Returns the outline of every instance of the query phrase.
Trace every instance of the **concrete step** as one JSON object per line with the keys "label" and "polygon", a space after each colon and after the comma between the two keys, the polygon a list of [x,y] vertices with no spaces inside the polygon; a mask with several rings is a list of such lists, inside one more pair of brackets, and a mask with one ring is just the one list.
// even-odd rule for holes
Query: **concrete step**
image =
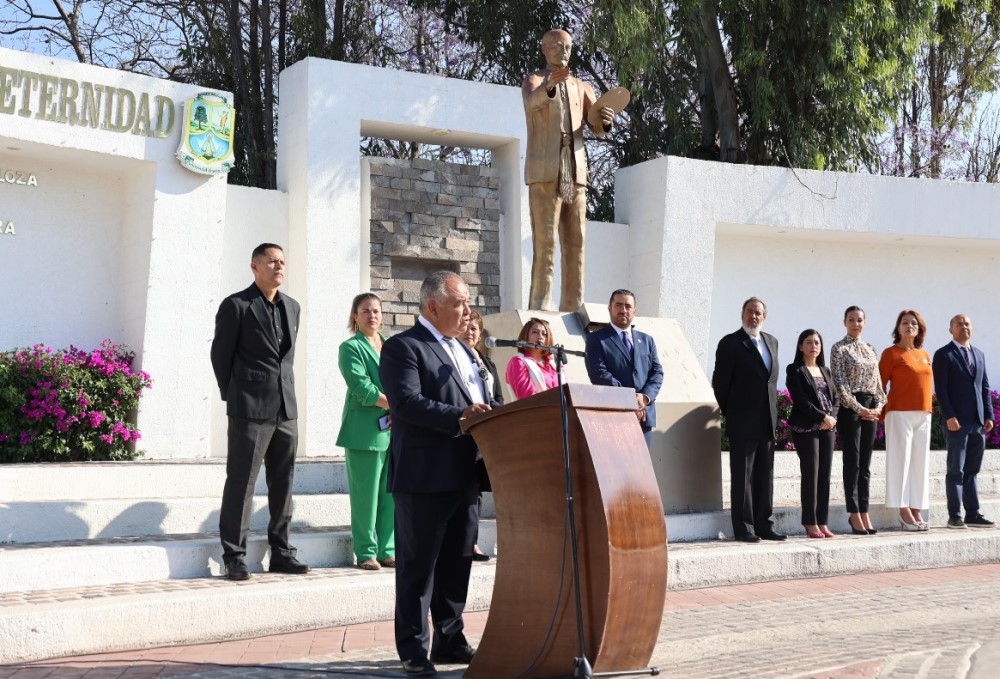
{"label": "concrete step", "polygon": [[[218,534],[202,534],[102,539],[0,546],[0,594],[93,586],[100,586],[177,579],[202,578],[224,574]],[[314,568],[330,568],[352,566],[355,562],[349,525],[339,527],[292,530],[291,542],[298,550],[298,558]],[[254,532],[248,539],[247,564],[251,572],[264,573],[270,560],[266,532]],[[479,546],[487,554],[495,553],[496,529],[494,520],[484,520],[480,522]]]}
{"label": "concrete step", "polygon": [[[25,501],[0,505],[0,545],[87,539],[208,533],[217,532],[221,499],[221,493],[219,497],[161,497],[145,499],[128,498],[120,499]],[[350,497],[345,493],[331,494],[293,494],[293,528],[311,528],[350,525]],[[265,530],[269,520],[266,495],[255,495],[250,530]],[[492,493],[483,493],[481,516],[488,518],[495,517]]]}
{"label": "concrete step", "polygon": [[[731,513],[726,509],[721,511],[672,515],[667,515],[668,537],[670,543],[691,542],[722,537],[733,538]],[[790,535],[804,535],[804,529],[801,523],[801,508],[796,501],[796,506],[776,506],[772,518],[775,530]],[[870,505],[870,516],[875,527],[880,530],[899,530],[898,510],[887,508],[882,504]],[[828,526],[836,533],[850,533],[848,517],[844,504],[830,505]],[[923,516],[933,526],[944,526],[949,518],[946,502],[941,500],[932,500],[930,508]],[[1000,496],[981,496],[981,514],[1000,524]],[[970,529],[960,531],[950,530],[953,532],[967,534],[991,529]],[[1000,552],[996,556],[1000,560]]]}
{"label": "concrete step", "polygon": [[[798,504],[800,500],[801,478],[798,474],[794,477],[775,477],[774,482],[774,505]],[[980,495],[1000,495],[1000,472],[981,472],[976,479]],[[945,474],[932,474],[929,480],[929,490],[931,499],[942,499],[946,497]],[[883,503],[885,495],[885,476],[873,476],[870,481],[870,498],[873,503]],[[843,503],[845,501],[842,477],[839,472],[831,475],[831,502]],[[730,494],[730,483],[727,479],[723,484],[723,504],[728,507]]]}
{"label": "concrete step", "polygon": [[[214,577],[57,589],[0,594],[0,663],[254,636],[387,619],[393,616],[394,582],[392,571],[365,572],[352,568],[320,568],[305,576],[260,574],[241,584]],[[958,531],[936,528],[924,533],[883,532],[875,536],[816,539],[794,537],[783,543],[746,544],[720,540],[671,546],[669,556],[669,588],[675,590],[782,579],[890,571],[997,562],[1000,551],[1000,530]],[[482,610],[490,605],[496,562],[474,565],[467,609]]]}
{"label": "concrete step", "polygon": [[[800,472],[798,456],[794,451],[775,451],[774,479],[783,478],[800,478]],[[1000,449],[990,449],[985,451],[981,473],[1000,473]],[[930,451],[930,468],[931,474],[939,473],[943,475],[946,470],[947,451]],[[870,465],[872,477],[885,477],[885,451],[874,451]],[[831,474],[833,478],[842,478],[842,451],[836,450],[834,454]],[[722,478],[724,482],[729,481],[729,455],[728,451],[723,451],[721,461]]]}
{"label": "concrete step", "polygon": [[[220,577],[163,581],[0,595],[0,664],[80,654],[260,636],[293,631],[391,619],[394,611],[394,572],[390,569],[368,572],[353,568],[321,569],[299,576],[265,573],[236,584]],[[495,566],[491,562],[474,566],[466,608],[471,611],[488,609],[491,600]]]}
{"label": "concrete step", "polygon": [[[194,497],[142,499],[104,499],[77,501],[20,502],[0,506],[0,543],[22,543],[121,537],[205,533],[218,530],[220,497]],[[295,528],[350,525],[349,497],[345,494],[317,495],[302,494],[294,497],[293,524]],[[265,530],[269,520],[266,496],[254,496],[251,530]]]}
{"label": "concrete step", "polygon": [[[167,461],[163,460],[138,460],[126,462],[110,462],[11,464],[0,465],[0,498],[7,503],[64,500],[82,500],[111,498],[136,499],[155,497],[206,497],[221,498],[226,472],[225,459],[212,458],[201,460]],[[293,489],[294,494],[321,494],[346,493],[348,489],[344,459],[340,457],[324,458],[299,458],[296,464]],[[255,490],[256,495],[267,495],[263,469],[258,478]]]}
{"label": "concrete step", "polygon": [[729,584],[740,584],[787,579],[798,579],[862,573],[872,573],[1000,562],[1000,529],[968,529],[961,531],[938,527],[919,533],[902,532],[897,527],[872,536],[839,535],[832,539],[811,539],[799,534],[784,542],[738,543],[731,541],[700,542],[670,545],[669,576],[670,589],[691,589]]}

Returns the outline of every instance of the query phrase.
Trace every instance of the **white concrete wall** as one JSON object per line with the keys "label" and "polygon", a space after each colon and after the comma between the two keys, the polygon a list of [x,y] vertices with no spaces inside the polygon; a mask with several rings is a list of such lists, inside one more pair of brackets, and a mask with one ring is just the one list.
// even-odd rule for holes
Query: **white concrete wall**
{"label": "white concrete wall", "polygon": [[[16,234],[0,237],[0,251],[8,284],[17,286],[4,295],[11,307],[0,326],[0,347],[9,348],[44,343],[57,348],[71,344],[90,349],[105,339],[125,340],[125,307],[131,301],[120,293],[125,272],[121,264],[135,253],[126,228],[128,208],[117,199],[130,183],[128,172],[138,170],[139,163],[124,160],[117,168],[95,164],[96,154],[85,152],[45,153],[46,149],[35,144],[26,144],[17,151],[0,150],[0,168],[28,169],[38,177],[38,187],[12,185],[0,181],[0,220],[15,224]],[[143,336],[133,330],[127,339],[132,345]]]}
{"label": "white concrete wall", "polygon": [[3,218],[22,225],[15,236],[0,241],[0,254],[8,266],[15,259],[36,266],[17,279],[18,294],[7,295],[16,324],[0,326],[0,347],[40,341],[88,346],[105,337],[128,341],[137,352],[139,367],[152,374],[154,382],[139,412],[138,425],[144,436],[140,446],[151,457],[203,457],[209,453],[210,398],[218,395],[208,361],[212,324],[221,277],[223,217],[226,211],[226,177],[206,177],[186,171],[174,158],[182,124],[181,103],[205,89],[1,48],[0,66],[55,76],[169,97],[176,104],[174,130],[167,139],[59,123],[36,115],[0,114],[0,146],[4,151],[3,162],[17,169],[37,170],[39,188],[3,186]]}
{"label": "white concrete wall", "polygon": [[308,455],[334,454],[345,390],[337,368],[337,346],[345,335],[343,324],[353,296],[369,286],[362,274],[368,266],[368,251],[361,248],[363,179],[359,147],[360,138],[367,135],[442,144],[493,149],[493,165],[501,172],[501,210],[504,215],[501,248],[503,305],[507,307],[523,306],[527,293],[522,247],[524,236],[530,237],[525,186],[521,185],[525,124],[519,89],[309,58],[283,71],[280,83],[284,105],[280,108],[278,183],[289,195],[289,255],[294,262],[295,279],[289,282],[289,292],[303,303],[304,321],[297,343],[296,364],[310,379],[298,382],[298,398],[306,416],[300,426],[301,452]]}
{"label": "white concrete wall", "polygon": [[1000,253],[1000,186],[734,165],[667,157],[618,171],[616,190],[616,220],[631,224],[633,252],[640,241],[649,250],[648,271],[631,270],[634,277],[643,277],[658,316],[677,318],[709,376],[713,368],[715,347],[723,335],[739,327],[741,301],[754,294],[767,302],[769,315],[765,327],[781,341],[780,363],[790,363],[799,331],[811,325],[819,328],[830,345],[842,336],[843,308],[854,303],[867,309],[869,326],[865,335],[879,350],[887,345],[897,312],[909,306],[923,313],[929,325],[927,348],[932,351],[946,342],[948,318],[961,310],[972,315],[975,331],[973,340],[993,356],[1000,357],[1000,320],[991,319],[993,288],[990,276]]}
{"label": "white concrete wall", "polygon": [[[263,242],[272,242],[288,248],[288,201],[286,193],[232,185],[227,187],[227,198],[223,239],[220,286],[213,298],[216,310],[221,301],[231,293],[244,289],[254,281],[250,266],[252,250]],[[215,457],[225,457],[227,444],[226,437],[228,422],[224,404],[216,388],[210,395],[211,422],[209,455]],[[296,260],[286,252],[287,279],[289,283],[296,279]],[[302,384],[306,378],[296,367],[296,384]],[[202,320],[214,331],[214,314]],[[206,353],[207,370],[211,371],[211,366]]]}

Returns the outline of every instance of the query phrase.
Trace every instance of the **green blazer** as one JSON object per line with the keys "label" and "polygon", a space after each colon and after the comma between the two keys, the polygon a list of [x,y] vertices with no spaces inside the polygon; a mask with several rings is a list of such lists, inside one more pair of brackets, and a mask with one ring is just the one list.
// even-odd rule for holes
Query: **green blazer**
{"label": "green blazer", "polygon": [[340,447],[358,450],[370,450],[379,451],[388,449],[391,431],[379,431],[378,419],[387,414],[388,410],[375,405],[382,390],[379,374],[379,356],[360,331],[339,346],[339,369],[346,382],[348,390],[343,412],[341,428],[336,443]]}

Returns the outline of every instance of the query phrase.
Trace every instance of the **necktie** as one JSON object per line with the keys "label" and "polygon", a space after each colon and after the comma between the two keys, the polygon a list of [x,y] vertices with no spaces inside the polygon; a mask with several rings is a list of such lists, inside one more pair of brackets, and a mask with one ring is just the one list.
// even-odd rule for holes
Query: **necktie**
{"label": "necktie", "polygon": [[454,338],[444,337],[445,343],[448,348],[451,355],[452,361],[462,380],[466,385],[473,402],[480,403],[486,402],[483,398],[483,392],[479,382],[477,382],[475,375],[471,372],[469,362],[459,355],[460,349],[456,347]]}
{"label": "necktie", "polygon": [[630,357],[634,357],[634,348],[631,340],[627,331],[622,331],[621,333],[622,339],[625,345],[627,350]]}
{"label": "necktie", "polygon": [[969,347],[963,347],[962,348],[966,363],[970,371],[971,372],[975,372],[975,366],[973,356]]}
{"label": "necktie", "polygon": [[757,349],[761,356],[766,368],[770,371],[771,367],[768,354],[767,354],[765,345],[761,337],[753,337],[753,341]]}

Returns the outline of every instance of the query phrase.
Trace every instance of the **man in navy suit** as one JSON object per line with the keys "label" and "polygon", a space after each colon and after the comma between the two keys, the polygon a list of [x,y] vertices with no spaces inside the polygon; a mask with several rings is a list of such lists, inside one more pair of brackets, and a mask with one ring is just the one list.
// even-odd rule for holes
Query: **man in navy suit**
{"label": "man in navy suit", "polygon": [[620,289],[612,293],[609,303],[610,325],[588,335],[586,339],[586,367],[592,384],[632,388],[636,393],[636,414],[648,446],[651,442],[651,432],[655,424],[655,400],[662,385],[664,374],[653,338],[647,334],[635,330],[631,325],[636,313],[636,302],[634,294],[630,290]]}
{"label": "man in navy suit", "polygon": [[752,297],[744,302],[741,313],[742,327],[734,332],[723,337],[718,344],[712,386],[722,414],[726,419],[726,432],[728,436],[731,479],[731,508],[734,537],[739,541],[755,543],[762,539],[778,541],[785,540],[787,536],[773,531],[773,490],[774,434],[777,421],[776,386],[779,368],[777,339],[761,330],[766,318],[766,306],[762,300]]}
{"label": "man in navy suit", "polygon": [[[994,428],[993,408],[984,355],[981,350],[970,345],[972,330],[971,319],[964,313],[951,318],[950,329],[953,341],[936,351],[933,358],[933,370],[935,390],[942,414],[943,427],[947,445],[947,463],[946,488],[949,517],[948,528],[989,527],[995,525],[979,513],[980,506],[976,478],[981,466],[985,445],[985,434]],[[966,510],[964,522],[961,514],[962,504]]]}
{"label": "man in navy suit", "polygon": [[[467,595],[475,538],[477,533],[479,482],[476,462],[477,448],[471,436],[461,434],[460,421],[498,406],[487,392],[470,349],[460,340],[470,321],[469,289],[462,279],[452,272],[439,271],[425,278],[420,290],[420,315],[413,327],[387,340],[382,348],[379,373],[393,419],[387,484],[395,502],[396,574],[395,640],[398,654],[407,675],[430,676],[437,672],[432,662],[469,663],[474,654],[464,635],[463,613]],[[429,644],[428,611],[434,628],[433,645]]]}

